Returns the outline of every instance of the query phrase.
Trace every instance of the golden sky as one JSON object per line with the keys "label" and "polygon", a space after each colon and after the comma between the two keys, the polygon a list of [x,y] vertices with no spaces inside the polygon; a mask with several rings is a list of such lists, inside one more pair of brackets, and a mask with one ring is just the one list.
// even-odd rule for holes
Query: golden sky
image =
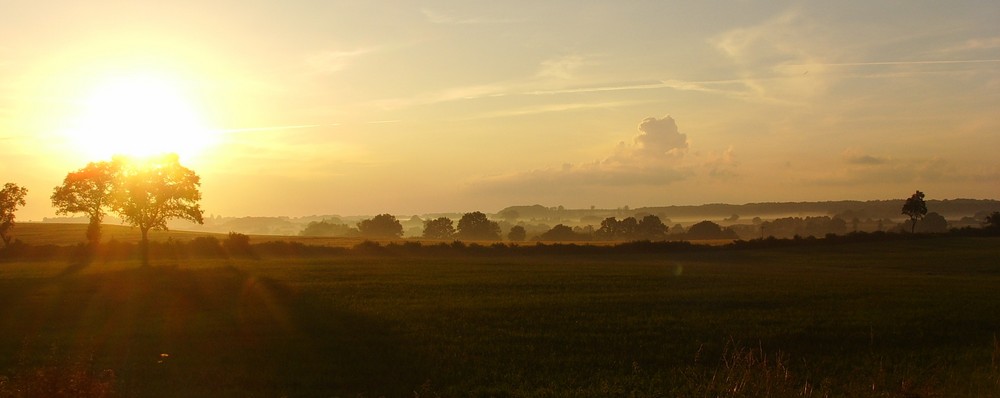
{"label": "golden sky", "polygon": [[571,208],[777,201],[904,198],[919,188],[931,198],[1000,198],[1000,4],[995,1],[702,1],[512,1],[508,2],[430,1],[86,1],[4,0],[0,8],[0,178],[29,188],[28,205],[17,216],[23,221],[55,215],[47,198],[68,172],[116,153],[179,152],[183,163],[201,174],[205,213],[223,215],[402,214],[481,210],[492,213],[508,205],[537,203]]}

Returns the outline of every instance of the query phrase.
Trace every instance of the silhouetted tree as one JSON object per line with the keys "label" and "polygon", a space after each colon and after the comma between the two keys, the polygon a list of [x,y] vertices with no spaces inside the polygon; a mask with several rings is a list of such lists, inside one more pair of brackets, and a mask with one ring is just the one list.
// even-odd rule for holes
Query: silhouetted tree
{"label": "silhouetted tree", "polygon": [[500,240],[500,228],[498,223],[488,219],[484,213],[477,211],[475,212],[465,213],[459,221],[457,228],[457,235],[460,239],[471,240]]}
{"label": "silhouetted tree", "polygon": [[616,232],[618,239],[625,240],[632,240],[637,238],[638,232],[638,226],[639,224],[635,217],[628,217],[620,221],[618,225],[618,229]]}
{"label": "silhouetted tree", "polygon": [[52,204],[56,209],[56,214],[84,213],[88,216],[89,220],[86,236],[91,245],[96,245],[101,239],[101,223],[105,215],[105,211],[110,209],[117,171],[117,163],[103,161],[87,163],[87,166],[77,171],[68,173],[64,180],[62,185],[55,187],[51,198]]}
{"label": "silhouetted tree", "polygon": [[401,223],[392,214],[380,214],[370,219],[362,220],[357,226],[361,236],[373,238],[398,238],[402,236],[403,230]]}
{"label": "silhouetted tree", "polygon": [[18,208],[26,205],[25,197],[28,191],[25,187],[20,187],[14,183],[6,183],[0,193],[0,238],[3,242],[5,248],[9,245],[12,238],[9,233],[15,224],[15,214]]}
{"label": "silhouetted tree", "polygon": [[538,240],[549,241],[578,241],[583,239],[579,234],[575,233],[571,227],[562,224],[558,224],[551,229],[538,236]]}
{"label": "silhouetted tree", "polygon": [[655,240],[664,239],[668,230],[668,228],[657,215],[645,215],[639,222],[637,226],[637,236],[642,239]]}
{"label": "silhouetted tree", "polygon": [[524,227],[519,225],[514,225],[510,230],[507,235],[508,239],[513,242],[520,242],[526,240],[526,231]]}
{"label": "silhouetted tree", "polygon": [[920,232],[927,233],[943,233],[948,231],[948,222],[943,216],[935,212],[930,212],[924,216],[920,225]]}
{"label": "silhouetted tree", "polygon": [[183,219],[203,224],[203,213],[198,202],[201,198],[200,187],[200,177],[191,170],[181,165],[177,154],[168,154],[141,160],[115,156],[114,161],[119,177],[112,194],[111,208],[124,222],[138,228],[141,233],[140,251],[143,265],[148,266],[148,231],[152,229],[167,230],[166,222],[170,219]]}
{"label": "silhouetted tree", "polygon": [[241,233],[229,232],[226,240],[222,244],[227,253],[232,255],[239,254],[251,254],[250,238],[249,236]]}
{"label": "silhouetted tree", "polygon": [[298,234],[302,236],[337,236],[341,237],[350,236],[356,236],[360,235],[358,230],[345,224],[335,222],[340,219],[333,220],[313,221],[307,224],[305,228]]}
{"label": "silhouetted tree", "polygon": [[424,221],[424,227],[422,237],[430,239],[451,239],[455,233],[453,222],[449,217],[440,217],[436,219]]}
{"label": "silhouetted tree", "polygon": [[707,220],[695,224],[690,227],[687,232],[687,237],[690,239],[726,239],[735,237],[732,231],[726,231],[721,228],[721,226],[713,222]]}
{"label": "silhouetted tree", "polygon": [[994,212],[986,216],[985,223],[985,228],[989,229],[1000,230],[1000,212]]}
{"label": "silhouetted tree", "polygon": [[915,232],[916,222],[927,214],[927,208],[924,200],[925,194],[918,190],[909,198],[905,202],[902,208],[902,214],[906,215],[910,217],[911,225],[911,233]]}
{"label": "silhouetted tree", "polygon": [[520,216],[519,212],[513,209],[508,208],[501,211],[498,215],[505,220],[511,223],[516,222]]}
{"label": "silhouetted tree", "polygon": [[601,221],[600,227],[594,232],[598,239],[607,240],[611,240],[616,239],[619,229],[619,221],[614,217],[608,217]]}

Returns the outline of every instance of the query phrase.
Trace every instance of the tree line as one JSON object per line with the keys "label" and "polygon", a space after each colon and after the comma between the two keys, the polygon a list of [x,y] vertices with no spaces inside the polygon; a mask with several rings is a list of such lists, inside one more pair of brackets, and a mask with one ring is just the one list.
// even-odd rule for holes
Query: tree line
{"label": "tree line", "polygon": [[[143,264],[148,266],[148,232],[152,229],[167,230],[166,222],[171,219],[183,219],[203,224],[203,212],[198,202],[201,198],[199,176],[193,171],[181,165],[177,154],[167,154],[141,159],[115,155],[110,161],[91,162],[81,169],[68,173],[61,185],[55,187],[50,198],[57,214],[85,214],[89,220],[86,237],[89,246],[96,247],[101,238],[101,224],[106,214],[111,213],[120,218],[123,222],[139,229],[141,234],[140,249]],[[8,182],[0,194],[0,235],[6,248],[11,244],[10,230],[14,225],[14,214],[17,209],[24,206],[27,189]]]}

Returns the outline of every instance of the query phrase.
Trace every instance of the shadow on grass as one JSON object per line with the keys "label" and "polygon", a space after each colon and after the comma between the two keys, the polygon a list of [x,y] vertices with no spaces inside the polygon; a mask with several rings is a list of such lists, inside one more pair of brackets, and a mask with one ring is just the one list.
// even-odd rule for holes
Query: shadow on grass
{"label": "shadow on grass", "polygon": [[[232,267],[193,269],[155,267],[82,275],[64,272],[60,277],[46,280],[3,280],[0,293],[5,309],[0,314],[0,375],[29,372],[33,369],[59,367],[52,361],[65,361],[68,366],[84,362],[95,370],[113,369],[118,381],[116,390],[124,396],[266,396],[405,395],[422,382],[420,362],[410,354],[385,322],[352,314],[312,295],[288,287],[272,279],[256,277]],[[60,353],[60,359],[51,358],[54,346]]]}

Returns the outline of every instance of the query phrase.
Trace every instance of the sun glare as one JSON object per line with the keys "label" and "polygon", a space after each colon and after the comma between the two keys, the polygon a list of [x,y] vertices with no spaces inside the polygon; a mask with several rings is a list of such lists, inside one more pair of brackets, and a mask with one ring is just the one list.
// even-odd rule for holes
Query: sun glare
{"label": "sun glare", "polygon": [[79,113],[65,134],[76,150],[89,157],[98,159],[120,154],[141,157],[170,152],[176,153],[185,159],[195,156],[216,143],[218,137],[216,133],[208,129],[189,99],[184,96],[179,83],[159,76],[130,75],[111,78],[95,86],[79,101]]}

